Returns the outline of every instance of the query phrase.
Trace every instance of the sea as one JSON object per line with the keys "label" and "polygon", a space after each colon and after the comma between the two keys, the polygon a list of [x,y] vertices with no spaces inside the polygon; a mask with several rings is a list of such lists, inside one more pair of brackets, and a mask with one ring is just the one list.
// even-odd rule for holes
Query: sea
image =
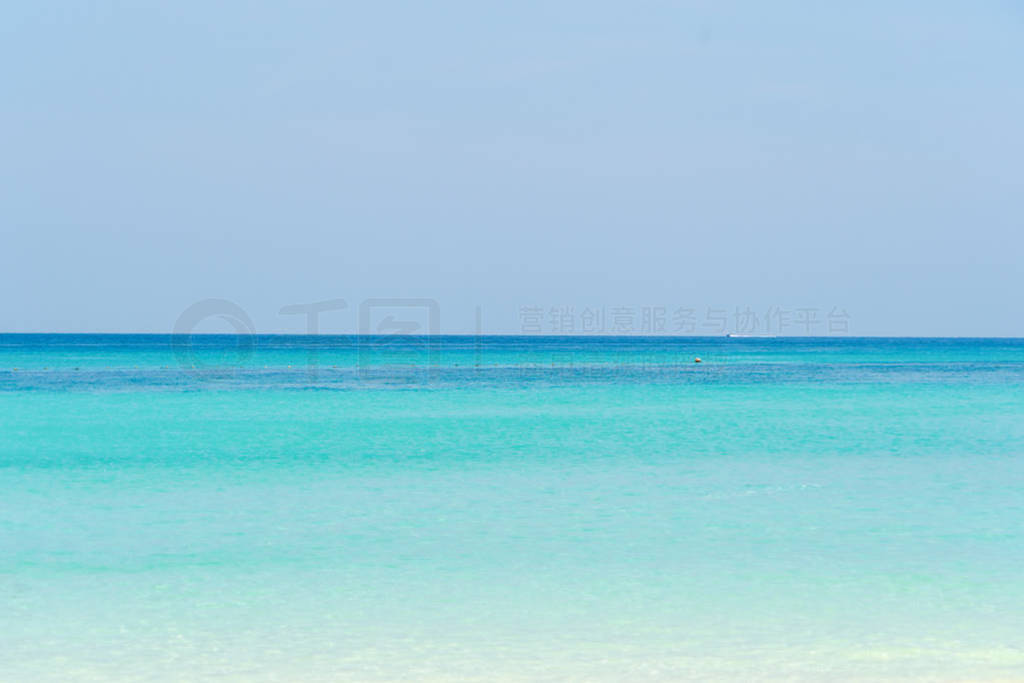
{"label": "sea", "polygon": [[1024,339],[447,336],[21,335],[0,335],[0,681],[263,681],[1024,680]]}

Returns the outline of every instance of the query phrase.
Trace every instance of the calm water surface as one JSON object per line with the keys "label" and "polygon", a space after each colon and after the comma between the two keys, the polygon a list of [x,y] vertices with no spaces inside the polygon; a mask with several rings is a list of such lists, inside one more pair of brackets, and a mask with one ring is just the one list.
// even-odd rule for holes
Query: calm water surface
{"label": "calm water surface", "polygon": [[1002,680],[1024,676],[1024,340],[605,338],[172,337],[124,335],[0,335],[0,681],[135,680],[595,680],[762,679],[817,680]]}

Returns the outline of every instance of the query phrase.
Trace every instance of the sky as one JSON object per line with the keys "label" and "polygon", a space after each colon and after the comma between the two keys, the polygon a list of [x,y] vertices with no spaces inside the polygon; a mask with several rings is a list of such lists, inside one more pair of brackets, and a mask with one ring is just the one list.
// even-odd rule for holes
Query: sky
{"label": "sky", "polygon": [[[813,314],[818,322],[783,333],[831,333],[824,322],[845,314],[845,335],[1024,336],[1024,5],[1015,0],[811,2],[723,0],[659,2],[562,1],[290,2],[6,2],[0,13],[0,332],[170,332],[214,298],[243,310],[256,332],[306,332],[308,316],[281,313],[282,308],[338,299],[318,319],[319,332],[362,332],[358,313],[377,304],[423,308],[451,333],[484,333],[583,332],[584,310],[622,321],[664,314],[664,331],[719,333],[709,323],[748,309],[764,324]],[[232,332],[223,317],[210,313],[195,330]]]}

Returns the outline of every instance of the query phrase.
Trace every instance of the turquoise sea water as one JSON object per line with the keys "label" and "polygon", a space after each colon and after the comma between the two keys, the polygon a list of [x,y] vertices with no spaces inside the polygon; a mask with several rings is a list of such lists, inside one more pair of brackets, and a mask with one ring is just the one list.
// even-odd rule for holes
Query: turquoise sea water
{"label": "turquoise sea water", "polygon": [[135,680],[1004,680],[1024,677],[1024,340],[601,338],[170,337],[118,335],[0,335],[0,681]]}

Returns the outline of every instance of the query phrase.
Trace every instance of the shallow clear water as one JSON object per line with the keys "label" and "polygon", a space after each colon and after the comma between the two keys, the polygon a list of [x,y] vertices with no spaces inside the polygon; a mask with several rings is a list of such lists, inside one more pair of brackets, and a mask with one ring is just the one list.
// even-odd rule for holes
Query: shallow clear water
{"label": "shallow clear water", "polygon": [[593,338],[485,338],[199,337],[190,340],[128,335],[0,335],[0,680],[341,680],[1009,679],[1024,677],[1024,340]]}

